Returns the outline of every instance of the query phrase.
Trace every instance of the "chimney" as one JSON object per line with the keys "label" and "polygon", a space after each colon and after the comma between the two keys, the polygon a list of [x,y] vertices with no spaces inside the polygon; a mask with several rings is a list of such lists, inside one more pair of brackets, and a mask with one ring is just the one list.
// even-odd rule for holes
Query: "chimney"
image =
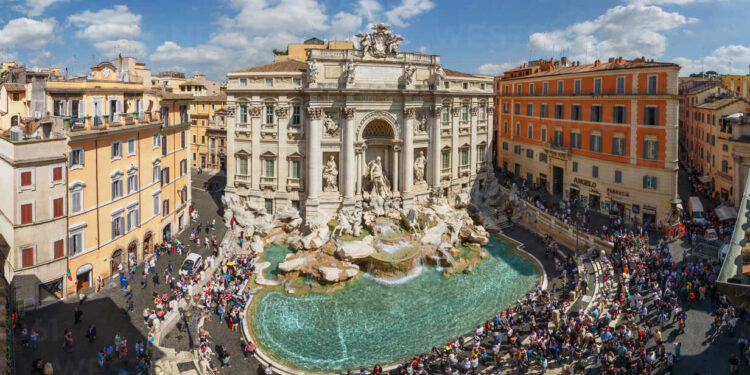
{"label": "chimney", "polygon": [[614,57],[610,57],[608,60],[608,63],[613,63],[615,62],[615,58]]}
{"label": "chimney", "polygon": [[563,67],[567,67],[569,62],[568,58],[565,56],[564,56],[560,58],[560,62]]}
{"label": "chimney", "polygon": [[598,60],[595,60],[594,65],[594,67],[599,67],[600,65],[600,60],[596,59]]}

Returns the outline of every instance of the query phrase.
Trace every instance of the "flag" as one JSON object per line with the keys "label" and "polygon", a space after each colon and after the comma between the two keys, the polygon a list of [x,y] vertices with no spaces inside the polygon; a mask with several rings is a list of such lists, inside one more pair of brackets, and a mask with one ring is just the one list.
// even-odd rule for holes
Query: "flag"
{"label": "flag", "polygon": [[70,270],[71,269],[67,268],[67,272],[66,272],[68,280],[72,280],[71,273],[70,274]]}

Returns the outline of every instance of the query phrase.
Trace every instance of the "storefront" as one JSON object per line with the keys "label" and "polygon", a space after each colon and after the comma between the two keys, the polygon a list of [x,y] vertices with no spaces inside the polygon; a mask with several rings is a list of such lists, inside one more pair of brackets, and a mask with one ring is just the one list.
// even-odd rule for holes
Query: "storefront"
{"label": "storefront", "polygon": [[580,192],[577,186],[571,186],[569,190],[569,200],[572,201],[573,201],[579,197],[580,193]]}
{"label": "storefront", "polygon": [[92,275],[92,270],[93,268],[91,264],[87,264],[80,267],[79,268],[76,273],[76,290],[77,292],[87,288],[91,287]]}
{"label": "storefront", "polygon": [[122,266],[122,271],[127,270],[128,266],[125,255],[121,249],[115,250],[110,259],[110,275],[113,276],[120,273],[120,269]]}
{"label": "storefront", "polygon": [[144,256],[153,252],[152,247],[152,239],[153,237],[151,232],[148,232],[144,238],[143,243],[143,250]]}
{"label": "storefront", "polygon": [[656,216],[657,212],[655,207],[647,206],[644,205],[642,215],[642,222],[644,226],[645,227],[649,227],[652,223],[655,224],[656,222]]}
{"label": "storefront", "polygon": [[542,173],[540,173],[539,178],[539,184],[541,189],[547,190],[548,184],[547,175]]}
{"label": "storefront", "polygon": [[38,304],[40,305],[53,302],[57,302],[63,298],[63,277],[55,280],[44,283],[38,284]]}

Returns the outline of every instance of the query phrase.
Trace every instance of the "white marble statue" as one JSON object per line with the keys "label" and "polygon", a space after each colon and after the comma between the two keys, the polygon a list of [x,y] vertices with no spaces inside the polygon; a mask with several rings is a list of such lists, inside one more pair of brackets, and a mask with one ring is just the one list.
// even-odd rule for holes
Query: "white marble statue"
{"label": "white marble statue", "polygon": [[376,196],[384,199],[391,197],[391,192],[388,180],[384,175],[380,155],[374,160],[370,161],[367,165],[367,175],[365,176],[371,185],[370,196]]}
{"label": "white marble statue", "polygon": [[333,136],[338,132],[339,128],[338,122],[334,119],[328,116],[327,115],[324,121],[324,130],[327,135],[332,136]]}
{"label": "white marble statue", "polygon": [[389,26],[381,23],[372,26],[373,33],[359,34],[355,35],[360,39],[360,50],[373,56],[378,57],[384,57],[388,55],[394,55],[398,54],[398,44],[404,39],[400,36],[392,33]]}
{"label": "white marble statue", "polygon": [[405,87],[406,86],[408,86],[412,84],[414,80],[414,76],[416,71],[417,70],[415,66],[411,64],[408,64],[404,69],[404,74],[403,79]]}
{"label": "white marble statue", "polygon": [[355,79],[356,64],[354,63],[353,59],[350,58],[347,62],[345,66],[345,73],[346,81],[347,85],[350,85],[354,83]]}
{"label": "white marble statue", "polygon": [[336,164],[334,155],[331,155],[323,170],[324,186],[324,191],[329,192],[333,192],[338,190],[337,178],[338,174],[337,166]]}
{"label": "white marble statue", "polygon": [[419,155],[414,162],[414,171],[415,177],[414,175],[415,182],[423,182],[425,177],[425,171],[426,159],[423,151],[420,151]]}
{"label": "white marble statue", "polygon": [[434,79],[435,89],[441,89],[443,88],[443,84],[446,78],[446,74],[444,70],[443,69],[441,64],[438,64],[435,69],[434,74]]}
{"label": "white marble statue", "polygon": [[415,130],[420,133],[425,133],[427,130],[427,115],[423,113],[421,113],[417,118]]}
{"label": "white marble statue", "polygon": [[307,77],[308,83],[316,83],[317,81],[318,67],[316,60],[312,59],[307,61]]}

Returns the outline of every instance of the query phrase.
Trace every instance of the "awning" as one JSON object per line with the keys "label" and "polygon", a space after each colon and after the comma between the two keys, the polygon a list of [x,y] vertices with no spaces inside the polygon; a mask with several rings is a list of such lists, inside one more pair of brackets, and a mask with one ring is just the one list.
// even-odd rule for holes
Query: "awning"
{"label": "awning", "polygon": [[82,275],[87,273],[92,270],[92,266],[91,264],[87,264],[82,266],[77,270],[76,275]]}
{"label": "awning", "polygon": [[737,217],[737,212],[735,208],[730,206],[723,205],[718,207],[714,208],[714,212],[719,220],[720,221],[731,220],[735,220]]}
{"label": "awning", "polygon": [[711,181],[709,176],[704,176],[706,175],[698,177],[698,179],[701,183],[706,184],[710,182]]}

